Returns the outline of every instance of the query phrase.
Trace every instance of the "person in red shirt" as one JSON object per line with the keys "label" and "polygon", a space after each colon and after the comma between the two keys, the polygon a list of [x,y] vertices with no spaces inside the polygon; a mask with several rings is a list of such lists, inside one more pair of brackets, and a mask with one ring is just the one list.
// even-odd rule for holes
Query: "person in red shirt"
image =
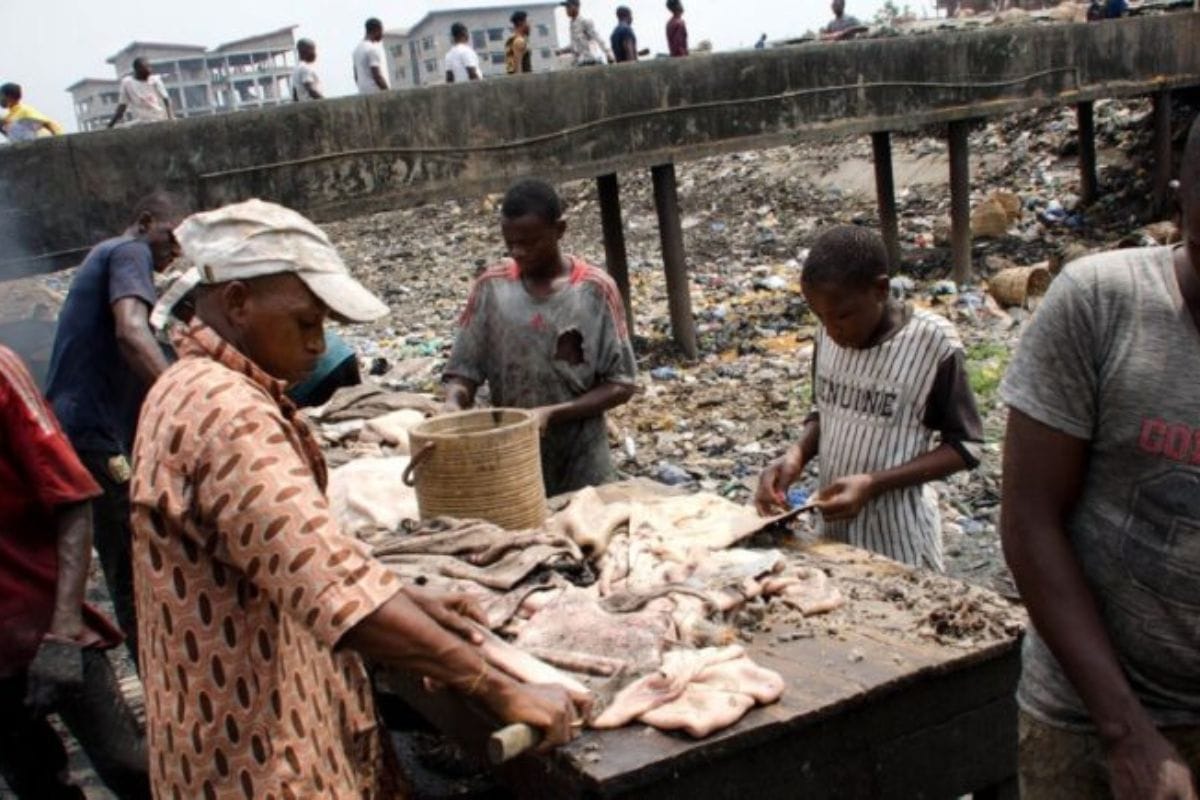
{"label": "person in red shirt", "polygon": [[668,42],[669,56],[674,57],[680,57],[689,55],[687,27],[683,19],[684,8],[681,0],[667,0],[666,6],[672,15],[666,26],[666,37]]}
{"label": "person in red shirt", "polygon": [[45,716],[56,711],[88,755],[101,779],[121,798],[150,797],[143,736],[124,701],[105,650],[122,642],[120,631],[84,602],[91,551],[92,527],[90,501],[102,491],[76,455],[25,366],[10,349],[0,345],[0,774],[19,798],[84,798],[82,791],[68,782],[66,750]]}

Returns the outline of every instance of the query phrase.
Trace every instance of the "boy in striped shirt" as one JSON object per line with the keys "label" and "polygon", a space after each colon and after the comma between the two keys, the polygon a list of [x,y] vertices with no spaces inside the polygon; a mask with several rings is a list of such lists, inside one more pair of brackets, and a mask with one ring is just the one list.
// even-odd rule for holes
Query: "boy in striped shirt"
{"label": "boy in striped shirt", "polygon": [[978,465],[978,446],[982,439],[982,425],[965,372],[964,350],[953,324],[942,317],[890,298],[886,248],[877,233],[858,226],[839,226],[824,233],[816,240],[803,270],[802,286],[807,302],[821,324],[815,337],[812,374],[814,409],[806,421],[799,441],[762,473],[755,501],[761,514],[786,506],[786,491],[815,456],[820,458],[820,481],[814,504],[822,512],[821,535],[868,549],[913,566],[941,570],[943,566],[940,517],[936,493],[928,483]]}

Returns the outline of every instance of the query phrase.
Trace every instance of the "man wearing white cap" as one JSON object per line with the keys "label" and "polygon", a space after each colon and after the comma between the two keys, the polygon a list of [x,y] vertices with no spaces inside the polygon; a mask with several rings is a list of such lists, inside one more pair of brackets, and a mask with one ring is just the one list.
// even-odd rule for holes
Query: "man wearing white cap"
{"label": "man wearing white cap", "polygon": [[161,377],[145,400],[136,445],[132,496],[137,597],[152,779],[156,797],[403,797],[404,787],[378,721],[361,654],[476,696],[504,721],[524,721],[542,730],[549,746],[569,740],[576,708],[559,687],[524,686],[487,667],[468,617],[481,618],[477,606],[461,597],[436,595],[403,584],[356,540],[339,532],[324,494],[327,471],[314,437],[283,391],[312,369],[324,347],[323,324],[328,316],[361,323],[387,314],[387,307],[353,278],[324,233],[301,215],[277,205],[253,200],[188,217],[174,232],[185,257],[195,266],[195,317],[173,336],[180,359]]}

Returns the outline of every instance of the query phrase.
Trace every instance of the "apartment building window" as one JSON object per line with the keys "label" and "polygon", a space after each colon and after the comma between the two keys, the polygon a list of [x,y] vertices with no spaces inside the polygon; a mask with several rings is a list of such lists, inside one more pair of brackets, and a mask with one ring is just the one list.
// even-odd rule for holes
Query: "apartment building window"
{"label": "apartment building window", "polygon": [[[190,109],[207,108],[209,103],[207,87],[202,86],[189,86],[184,88],[184,107]],[[238,87],[242,95],[242,101],[248,101],[252,99],[249,95],[253,91],[254,87],[248,83]]]}
{"label": "apartment building window", "polygon": [[504,28],[493,28],[488,30],[488,35],[489,41],[495,42],[504,40]]}
{"label": "apartment building window", "polygon": [[540,50],[541,54],[541,58],[549,61],[552,57],[552,51],[548,48],[544,48]]}
{"label": "apartment building window", "polygon": [[395,45],[390,48],[390,51],[393,57],[398,58],[403,57],[404,53],[404,48],[402,44],[400,45]]}
{"label": "apartment building window", "polygon": [[550,33],[548,25],[543,24],[539,24],[537,27],[537,35],[541,38],[545,38],[549,37]]}
{"label": "apartment building window", "polygon": [[502,53],[492,53],[491,56],[491,63],[495,65],[501,65],[505,64],[505,55]]}
{"label": "apartment building window", "polygon": [[422,40],[422,49],[426,51],[433,49],[434,43],[434,38],[430,36],[426,37]]}
{"label": "apartment building window", "polygon": [[433,73],[436,68],[436,59],[428,59],[424,62],[426,73]]}
{"label": "apartment building window", "polygon": [[487,48],[486,32],[483,30],[476,30],[471,33],[473,48],[477,51],[481,51]]}

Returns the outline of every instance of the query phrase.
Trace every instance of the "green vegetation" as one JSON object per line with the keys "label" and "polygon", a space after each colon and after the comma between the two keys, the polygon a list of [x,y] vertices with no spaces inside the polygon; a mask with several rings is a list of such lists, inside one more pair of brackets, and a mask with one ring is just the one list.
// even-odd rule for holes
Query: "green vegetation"
{"label": "green vegetation", "polygon": [[977,342],[966,347],[966,366],[970,384],[976,395],[981,411],[990,407],[995,401],[999,386],[1011,357],[1010,347],[992,342]]}
{"label": "green vegetation", "polygon": [[909,5],[906,4],[902,7],[898,6],[893,0],[886,0],[876,13],[874,19],[874,24],[881,26],[889,26],[895,24],[896,19],[900,17],[911,17],[913,14]]}

